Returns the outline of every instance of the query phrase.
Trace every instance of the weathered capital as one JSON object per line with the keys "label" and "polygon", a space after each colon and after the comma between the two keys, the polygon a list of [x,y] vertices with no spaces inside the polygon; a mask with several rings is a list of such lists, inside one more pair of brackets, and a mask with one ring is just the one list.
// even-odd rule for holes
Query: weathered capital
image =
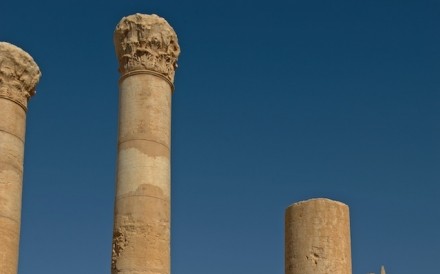
{"label": "weathered capital", "polygon": [[180,49],[176,33],[166,20],[156,15],[135,14],[123,18],[118,24],[114,33],[114,42],[119,63],[119,71],[122,76],[131,72],[138,71],[151,71],[165,77],[173,84],[175,72],[177,66],[177,60],[180,53]]}
{"label": "weathered capital", "polygon": [[31,56],[26,52],[20,48],[11,44],[4,42],[0,42],[0,97],[14,101],[26,110],[29,98],[35,94],[35,89],[41,76],[40,69]]}

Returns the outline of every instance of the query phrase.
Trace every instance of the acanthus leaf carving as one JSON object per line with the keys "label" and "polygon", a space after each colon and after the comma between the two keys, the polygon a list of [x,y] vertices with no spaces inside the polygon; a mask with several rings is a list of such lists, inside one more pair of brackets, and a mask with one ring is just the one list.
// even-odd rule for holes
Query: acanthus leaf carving
{"label": "acanthus leaf carving", "polygon": [[26,110],[27,108],[28,101],[35,93],[35,89],[41,76],[41,72],[38,66],[30,55],[20,48],[6,42],[0,42],[0,97],[8,99],[15,102],[21,106]]}
{"label": "acanthus leaf carving", "polygon": [[123,18],[117,26],[114,35],[114,42],[119,62],[119,72],[123,75],[136,70],[150,70],[160,74],[167,78],[172,83],[174,80],[175,70],[177,67],[177,60],[180,53],[177,36],[173,29],[166,20],[156,15],[135,14]]}

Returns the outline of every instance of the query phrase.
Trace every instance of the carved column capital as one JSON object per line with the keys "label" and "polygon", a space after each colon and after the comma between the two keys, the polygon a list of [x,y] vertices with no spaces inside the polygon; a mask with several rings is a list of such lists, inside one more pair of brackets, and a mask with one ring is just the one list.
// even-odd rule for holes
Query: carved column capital
{"label": "carved column capital", "polygon": [[122,76],[137,71],[150,71],[163,77],[172,83],[174,82],[175,69],[177,68],[177,60],[180,53],[180,49],[176,33],[166,20],[156,15],[135,14],[123,18],[118,24],[114,33],[114,42],[119,63],[119,71]]}
{"label": "carved column capital", "polygon": [[8,99],[15,102],[21,106],[26,110],[27,108],[28,101],[35,93],[35,89],[41,76],[40,69],[31,56],[26,52],[20,48],[11,44],[4,42],[0,42],[0,97]]}

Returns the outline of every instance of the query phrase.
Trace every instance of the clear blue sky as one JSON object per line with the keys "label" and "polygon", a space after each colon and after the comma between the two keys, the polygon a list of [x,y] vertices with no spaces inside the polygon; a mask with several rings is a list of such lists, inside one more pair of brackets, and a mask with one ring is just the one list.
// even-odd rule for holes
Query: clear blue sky
{"label": "clear blue sky", "polygon": [[292,203],[313,197],[327,197],[348,203],[351,211],[353,274],[378,273],[381,264],[385,264],[389,274],[437,273],[440,250],[440,2],[436,0],[306,1],[280,0],[268,1],[246,0],[201,1],[103,1],[3,0],[0,4],[0,39],[20,46],[33,56],[43,73],[36,95],[31,101],[28,114],[20,259],[20,274],[92,274],[109,273],[110,264],[117,132],[118,76],[112,37],[115,26],[123,16],[135,13],[156,13],[166,18],[177,32],[182,52],[176,77],[173,101],[172,175],[172,274],[280,274],[284,273],[283,218],[285,208]]}

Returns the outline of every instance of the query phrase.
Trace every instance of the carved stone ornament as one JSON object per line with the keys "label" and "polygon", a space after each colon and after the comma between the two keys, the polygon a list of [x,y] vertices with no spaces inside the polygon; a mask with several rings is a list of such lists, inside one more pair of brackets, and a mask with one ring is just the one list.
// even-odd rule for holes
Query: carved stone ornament
{"label": "carved stone ornament", "polygon": [[166,20],[156,15],[135,14],[123,18],[118,24],[114,33],[114,42],[119,63],[119,71],[122,76],[133,71],[153,71],[163,76],[173,84],[175,72],[177,66],[177,60],[180,53],[180,49],[176,33]]}
{"label": "carved stone ornament", "polygon": [[4,42],[0,42],[0,98],[5,98],[14,101],[26,110],[29,98],[35,94],[35,89],[41,76],[41,73],[39,68],[31,56],[20,48],[11,44]]}

